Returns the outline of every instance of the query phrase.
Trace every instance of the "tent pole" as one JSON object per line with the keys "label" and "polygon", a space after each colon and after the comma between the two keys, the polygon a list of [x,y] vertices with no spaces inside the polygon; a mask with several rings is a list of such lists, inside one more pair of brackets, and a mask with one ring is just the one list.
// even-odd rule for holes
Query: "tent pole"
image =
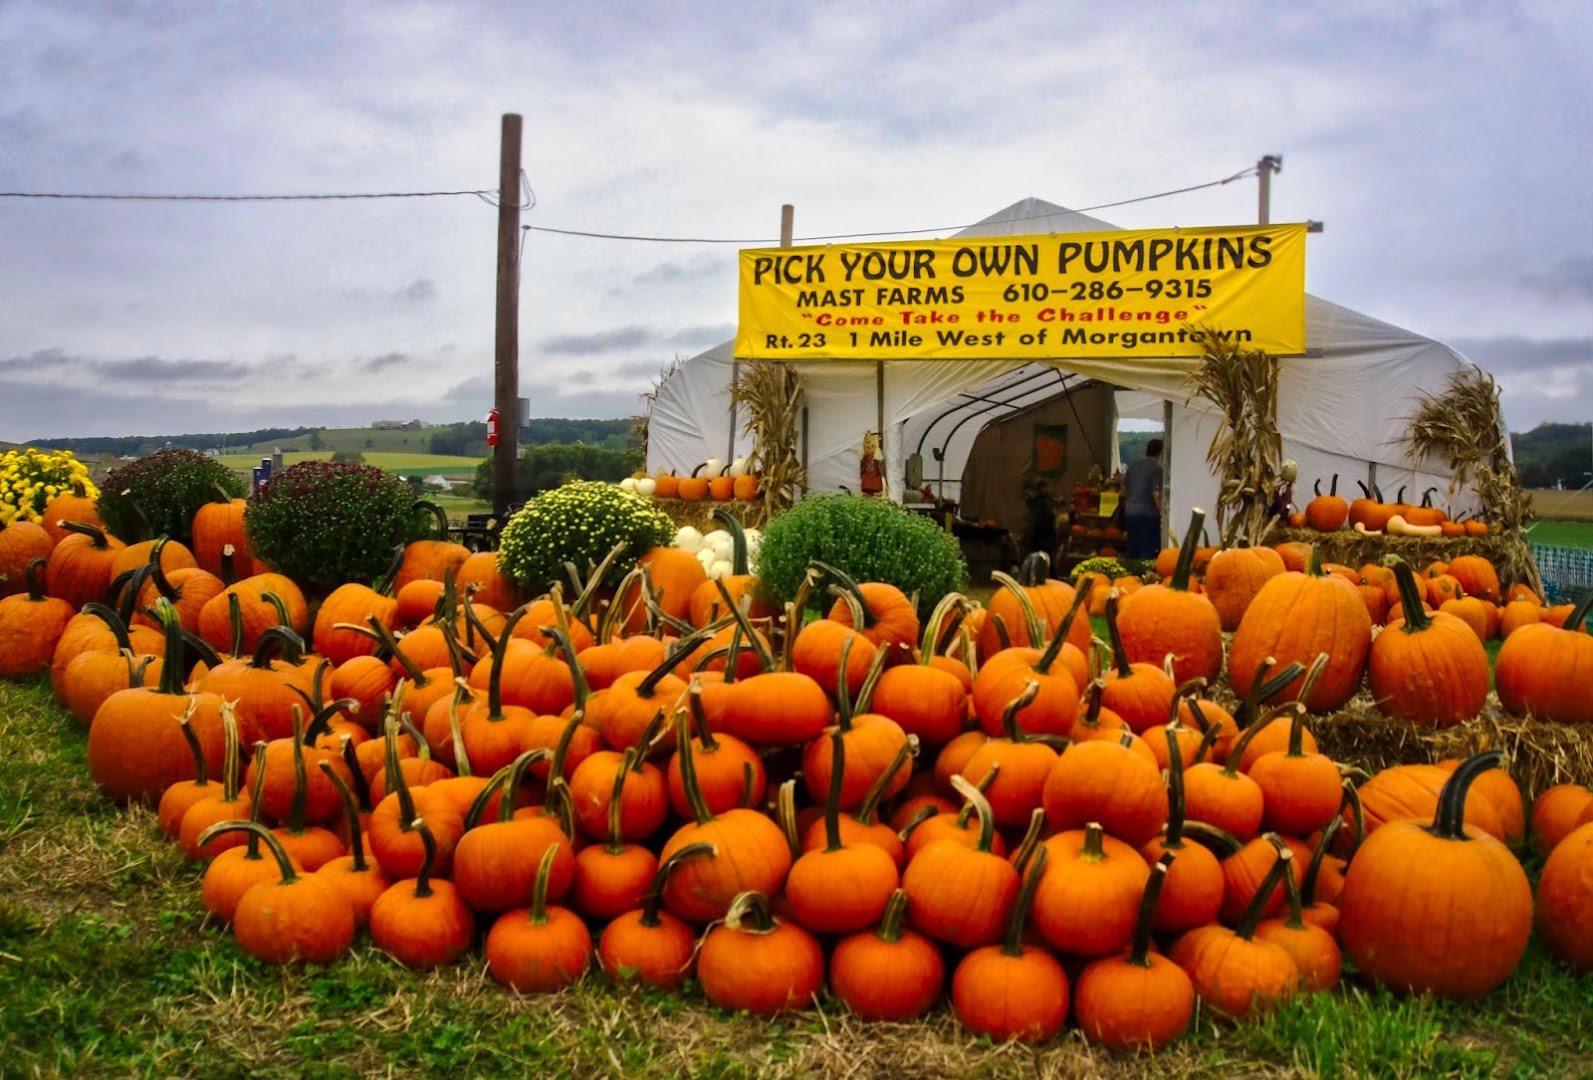
{"label": "tent pole", "polygon": [[[878,433],[881,454],[885,454],[885,362],[876,360],[876,410],[877,414],[876,429]],[[889,463],[887,459],[885,473],[885,495],[889,499],[891,484],[889,477]]]}
{"label": "tent pole", "polygon": [[1173,403],[1166,399],[1163,412],[1164,432],[1162,464],[1164,473],[1162,508],[1159,539],[1159,546],[1165,546],[1169,533],[1167,524],[1170,519],[1173,493],[1172,475],[1173,453],[1173,440],[1171,436],[1173,425]]}

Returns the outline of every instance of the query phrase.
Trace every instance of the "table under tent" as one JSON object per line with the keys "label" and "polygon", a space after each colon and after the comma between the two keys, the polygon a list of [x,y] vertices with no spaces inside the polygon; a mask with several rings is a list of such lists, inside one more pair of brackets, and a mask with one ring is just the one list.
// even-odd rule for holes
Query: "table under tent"
{"label": "table under tent", "polygon": [[[1057,358],[1050,360],[788,361],[802,387],[804,411],[799,449],[812,494],[858,490],[860,452],[865,432],[882,431],[888,496],[901,503],[910,486],[926,485],[937,495],[957,502],[960,514],[1022,532],[1024,473],[1037,427],[1067,426],[1066,471],[1052,481],[1053,492],[1063,494],[1094,465],[1109,476],[1119,462],[1116,432],[1119,417],[1159,421],[1166,426],[1167,514],[1163,534],[1176,532],[1194,507],[1213,508],[1219,485],[1205,459],[1220,420],[1211,403],[1190,396],[1185,380],[1198,361],[1193,358]],[[1279,358],[1278,422],[1285,457],[1299,463],[1298,503],[1309,499],[1314,481],[1338,474],[1341,494],[1357,495],[1356,481],[1379,485],[1390,497],[1402,486],[1415,498],[1433,486],[1449,502],[1447,463],[1410,461],[1401,440],[1422,391],[1437,393],[1469,362],[1445,344],[1308,294],[1306,298],[1307,356]],[[733,415],[731,385],[738,363],[734,357],[729,340],[680,364],[662,381],[650,405],[647,469],[688,473],[706,460],[742,457],[753,447],[742,416]],[[1118,227],[1030,197],[954,235],[958,238],[1100,231]],[[1465,489],[1452,495],[1453,511],[1472,508],[1472,493]]]}

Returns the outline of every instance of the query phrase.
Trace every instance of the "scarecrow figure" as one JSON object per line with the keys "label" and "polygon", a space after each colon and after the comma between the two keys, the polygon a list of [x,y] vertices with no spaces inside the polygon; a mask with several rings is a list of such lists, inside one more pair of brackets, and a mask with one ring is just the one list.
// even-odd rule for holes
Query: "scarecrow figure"
{"label": "scarecrow figure", "polygon": [[860,490],[864,496],[881,495],[884,490],[884,463],[881,449],[879,433],[871,431],[864,434],[859,468]]}
{"label": "scarecrow figure", "polygon": [[1294,494],[1294,483],[1297,477],[1298,465],[1292,460],[1284,460],[1281,469],[1281,478],[1270,511],[1270,516],[1275,519],[1287,523],[1290,514],[1296,510],[1293,502]]}

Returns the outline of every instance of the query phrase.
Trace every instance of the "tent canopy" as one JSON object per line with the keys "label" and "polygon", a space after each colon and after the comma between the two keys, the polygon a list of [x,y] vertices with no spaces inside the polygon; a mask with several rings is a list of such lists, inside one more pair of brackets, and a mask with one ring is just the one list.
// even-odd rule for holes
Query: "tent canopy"
{"label": "tent canopy", "polygon": [[[961,487],[976,440],[986,425],[1060,397],[1090,380],[1119,388],[1117,413],[1169,421],[1167,458],[1170,522],[1185,521],[1192,506],[1213,506],[1219,486],[1204,458],[1219,425],[1210,403],[1190,396],[1185,380],[1197,362],[1192,358],[1058,358],[1042,363],[1020,360],[792,361],[803,387],[806,407],[805,448],[810,493],[857,490],[859,454],[865,432],[882,429],[888,493],[901,500],[908,454],[921,453],[925,477],[943,476]],[[1334,473],[1353,496],[1356,481],[1375,482],[1390,495],[1402,485],[1415,497],[1431,486],[1447,491],[1448,469],[1440,463],[1410,461],[1401,447],[1401,437],[1421,390],[1441,391],[1451,374],[1468,366],[1461,354],[1436,341],[1307,294],[1306,327],[1310,356],[1280,358],[1279,416],[1285,456],[1299,462],[1302,503],[1319,477],[1325,486]],[[651,405],[647,468],[689,472],[706,459],[750,453],[753,437],[732,424],[730,387],[734,365],[733,342],[727,341],[683,363],[663,382]],[[1029,197],[957,233],[957,238],[1099,231],[1117,226]],[[1467,508],[1469,493],[1459,492],[1454,509]]]}

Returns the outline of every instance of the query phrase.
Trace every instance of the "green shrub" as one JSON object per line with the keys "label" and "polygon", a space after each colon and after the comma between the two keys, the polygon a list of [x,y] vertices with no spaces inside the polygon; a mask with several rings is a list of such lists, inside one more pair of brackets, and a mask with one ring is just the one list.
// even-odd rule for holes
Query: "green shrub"
{"label": "green shrub", "polygon": [[963,587],[968,571],[957,540],[932,520],[882,499],[839,494],[807,498],[772,519],[764,529],[758,557],[758,576],[764,592],[783,604],[793,599],[811,561],[817,559],[839,568],[860,582],[876,581],[894,584],[910,597],[916,592],[921,616],[926,616],[945,594]]}
{"label": "green shrub", "polygon": [[368,465],[307,460],[273,475],[248,502],[245,512],[245,528],[254,557],[291,578],[309,592],[322,595],[347,582],[373,583],[385,573],[392,561],[394,546],[427,537],[432,517],[417,505],[409,486],[397,476]]}
{"label": "green shrub", "polygon": [[166,449],[122,466],[111,472],[102,486],[96,509],[112,534],[125,542],[133,543],[163,535],[189,546],[192,542],[192,521],[199,508],[217,498],[217,487],[233,498],[244,495],[244,485],[237,475],[215,458],[189,449]]}
{"label": "green shrub", "polygon": [[1115,558],[1098,556],[1087,559],[1076,566],[1068,575],[1068,580],[1075,584],[1081,576],[1087,573],[1103,574],[1109,581],[1128,576],[1129,570]]}
{"label": "green shrub", "polygon": [[620,541],[628,545],[605,577],[605,584],[615,584],[649,548],[671,544],[676,530],[670,518],[646,499],[611,484],[594,481],[574,481],[533,497],[506,523],[500,538],[498,561],[501,572],[537,594],[560,582],[568,582],[563,563],[571,561],[584,573],[590,564],[600,563]]}

